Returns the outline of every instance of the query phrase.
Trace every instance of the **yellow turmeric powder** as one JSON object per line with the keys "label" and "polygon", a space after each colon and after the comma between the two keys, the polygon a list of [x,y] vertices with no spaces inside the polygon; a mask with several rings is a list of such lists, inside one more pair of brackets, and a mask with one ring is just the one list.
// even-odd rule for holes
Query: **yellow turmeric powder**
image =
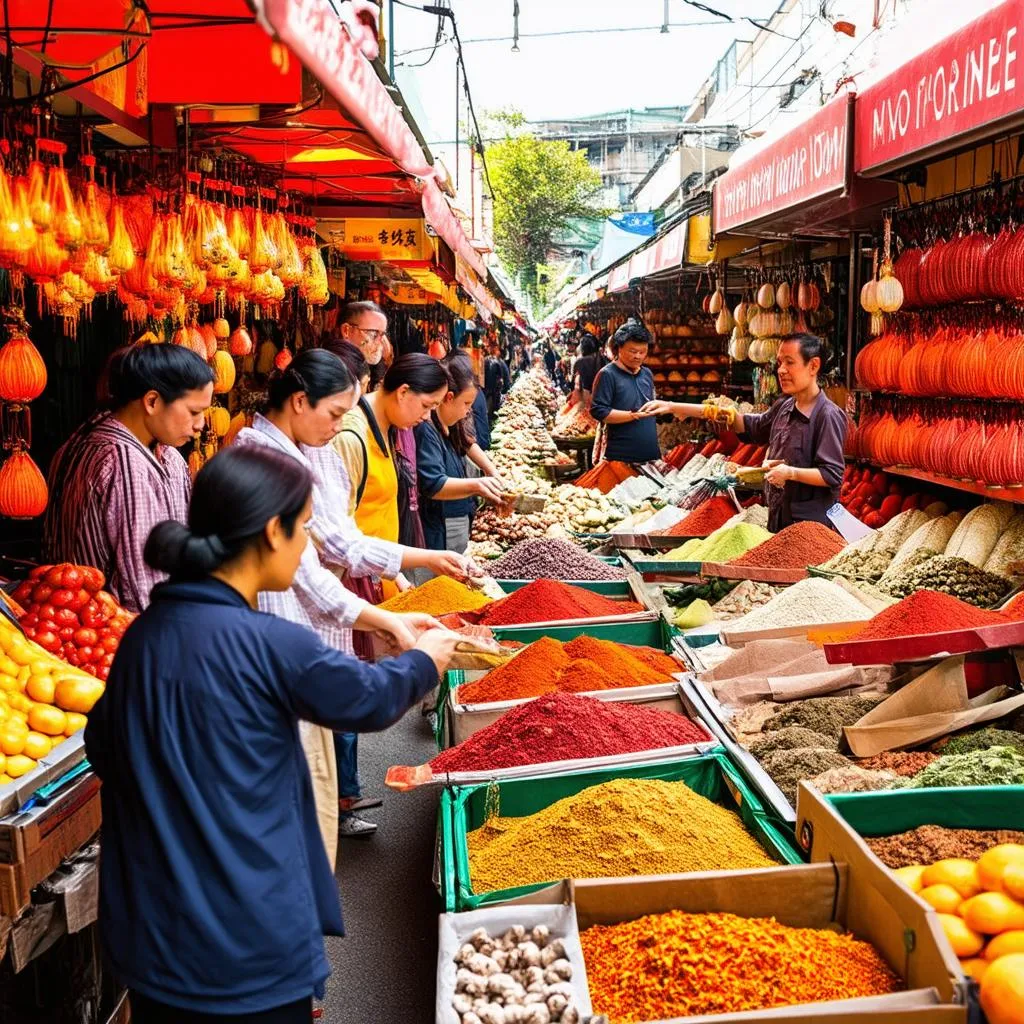
{"label": "yellow turmeric powder", "polygon": [[445,576],[438,576],[415,588],[395,595],[380,605],[382,609],[398,613],[407,613],[418,612],[436,616],[460,612],[475,611],[491,603],[491,599],[457,581]]}
{"label": "yellow turmeric powder", "polygon": [[788,927],[770,919],[745,918],[725,913],[695,914],[675,910],[609,926],[596,925],[580,933],[594,1013],[607,1015],[613,1024],[628,1024],[673,1018],[743,1012],[792,1005],[886,994],[901,988],[900,981],[870,943],[828,930]]}
{"label": "yellow turmeric powder", "polygon": [[519,818],[494,816],[467,836],[472,890],[477,893],[573,877],[609,877],[771,866],[777,863],[745,829],[738,815],[689,789],[684,783],[642,779],[617,779],[587,789],[559,801],[533,815]]}

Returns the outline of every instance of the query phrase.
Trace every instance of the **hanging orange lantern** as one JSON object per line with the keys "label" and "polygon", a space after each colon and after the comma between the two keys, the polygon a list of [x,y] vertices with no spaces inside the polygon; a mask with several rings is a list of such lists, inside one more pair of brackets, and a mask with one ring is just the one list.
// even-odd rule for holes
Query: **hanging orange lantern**
{"label": "hanging orange lantern", "polygon": [[204,342],[206,353],[206,359],[212,360],[218,348],[218,340],[212,324],[202,324],[199,329]]}
{"label": "hanging orange lantern", "polygon": [[276,356],[274,360],[274,364],[277,369],[282,371],[286,370],[292,361],[292,354],[287,348],[283,348]]}
{"label": "hanging orange lantern", "polygon": [[27,336],[18,335],[11,338],[0,350],[0,400],[13,404],[24,405],[34,401],[43,391],[47,382],[47,371],[41,355]]}
{"label": "hanging orange lantern", "polygon": [[230,334],[230,326],[227,320],[222,317],[217,317],[213,323],[213,328],[215,335],[218,340],[226,340]]}
{"label": "hanging orange lantern", "polygon": [[0,516],[18,519],[27,519],[34,518],[42,514],[47,505],[48,493],[46,482],[40,471],[24,448],[19,445],[0,468]]}
{"label": "hanging orange lantern", "polygon": [[248,332],[243,326],[239,326],[230,336],[228,346],[229,351],[232,356],[243,357],[250,355],[253,350],[253,343]]}

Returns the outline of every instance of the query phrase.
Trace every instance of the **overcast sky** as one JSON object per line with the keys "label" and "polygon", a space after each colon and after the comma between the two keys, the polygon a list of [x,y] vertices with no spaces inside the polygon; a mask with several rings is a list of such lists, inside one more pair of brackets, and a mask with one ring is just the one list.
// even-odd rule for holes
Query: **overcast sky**
{"label": "overcast sky", "polygon": [[[463,44],[471,91],[478,118],[484,110],[515,105],[532,120],[580,116],[629,107],[687,105],[733,39],[751,39],[757,30],[743,16],[765,18],[778,7],[778,0],[706,0],[706,5],[738,19],[730,24],[680,0],[668,0],[671,31],[661,34],[665,0],[519,0],[520,53],[512,53],[513,0],[450,0]],[[455,46],[445,41],[430,58],[439,19],[395,2],[394,50],[398,85],[407,93],[411,108],[431,145],[452,141],[455,122]],[[564,32],[573,34],[539,37],[533,34]],[[445,36],[451,36],[450,24],[445,22]],[[427,0],[406,0],[419,6]]]}

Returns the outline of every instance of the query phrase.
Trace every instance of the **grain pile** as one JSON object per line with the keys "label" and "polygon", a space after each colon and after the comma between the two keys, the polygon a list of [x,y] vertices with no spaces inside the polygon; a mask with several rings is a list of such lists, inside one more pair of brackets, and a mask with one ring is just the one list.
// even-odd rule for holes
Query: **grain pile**
{"label": "grain pile", "polygon": [[873,617],[870,609],[850,593],[831,581],[810,577],[785,589],[769,602],[757,608],[731,625],[734,632],[749,632],[852,621],[865,621]]}

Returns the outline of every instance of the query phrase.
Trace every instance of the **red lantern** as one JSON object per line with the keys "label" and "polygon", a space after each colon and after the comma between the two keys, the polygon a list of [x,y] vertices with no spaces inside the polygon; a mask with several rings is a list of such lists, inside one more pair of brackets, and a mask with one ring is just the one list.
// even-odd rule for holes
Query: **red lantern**
{"label": "red lantern", "polygon": [[433,340],[428,347],[428,353],[432,358],[440,360],[446,355],[446,349],[442,341],[438,339]]}
{"label": "red lantern", "polygon": [[0,468],[0,516],[19,519],[30,519],[41,515],[46,508],[48,497],[47,485],[41,473],[27,452],[18,446]]}
{"label": "red lantern", "polygon": [[19,335],[11,338],[0,350],[0,400],[14,404],[27,404],[39,397],[47,384],[47,371],[41,355],[27,336]]}
{"label": "red lantern", "polygon": [[289,366],[292,361],[292,354],[287,348],[283,348],[275,357],[274,362],[275,366],[278,370],[283,371]]}
{"label": "red lantern", "polygon": [[218,348],[218,339],[212,324],[205,324],[200,327],[200,331],[204,342],[206,353],[206,359],[212,360]]}
{"label": "red lantern", "polygon": [[231,334],[228,343],[228,348],[231,355],[238,357],[244,357],[250,355],[253,349],[253,344],[250,335],[244,327],[240,326]]}

